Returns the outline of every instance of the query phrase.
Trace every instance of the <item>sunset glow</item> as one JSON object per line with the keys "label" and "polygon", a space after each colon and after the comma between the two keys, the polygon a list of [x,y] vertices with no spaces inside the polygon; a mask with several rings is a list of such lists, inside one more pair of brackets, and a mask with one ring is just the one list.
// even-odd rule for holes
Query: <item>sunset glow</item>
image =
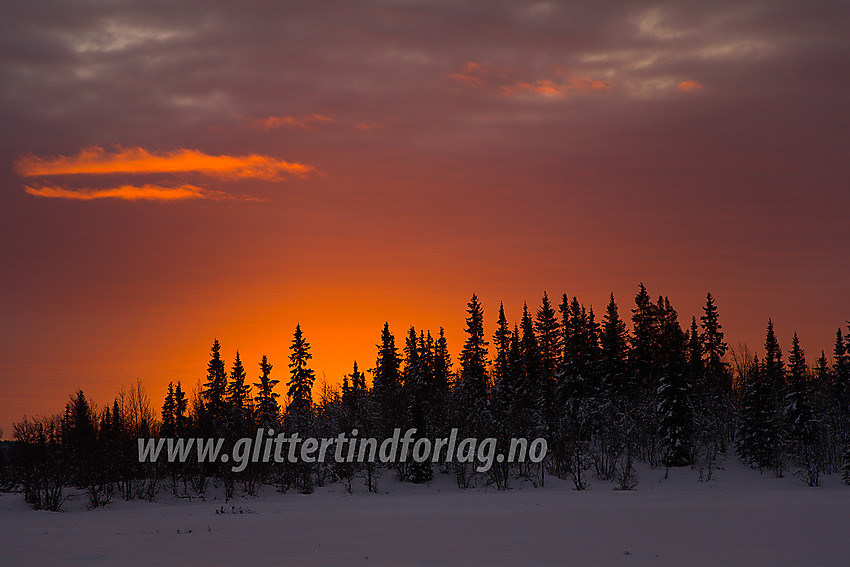
{"label": "sunset glow", "polygon": [[795,330],[812,362],[850,318],[848,119],[850,92],[845,5],[829,4],[828,18],[802,3],[586,4],[360,2],[251,5],[216,1],[147,7],[142,3],[94,4],[10,2],[0,21],[3,57],[0,73],[1,278],[0,283],[0,427],[6,440],[20,416],[55,412],[80,387],[101,406],[139,378],[159,406],[168,382],[180,380],[189,391],[204,377],[211,343],[218,337],[229,369],[238,348],[252,383],[265,353],[285,394],[290,340],[297,323],[312,346],[317,380],[337,386],[356,360],[363,370],[374,366],[381,327],[388,321],[399,345],[410,326],[436,334],[443,325],[455,362],[463,344],[466,303],[474,291],[482,299],[489,338],[502,301],[511,325],[520,319],[524,301],[534,313],[542,296],[575,296],[601,319],[611,291],[628,323],[639,281],[653,297],[668,296],[685,328],[712,292],[729,345],[762,351],[767,318],[772,317],[786,353]]}

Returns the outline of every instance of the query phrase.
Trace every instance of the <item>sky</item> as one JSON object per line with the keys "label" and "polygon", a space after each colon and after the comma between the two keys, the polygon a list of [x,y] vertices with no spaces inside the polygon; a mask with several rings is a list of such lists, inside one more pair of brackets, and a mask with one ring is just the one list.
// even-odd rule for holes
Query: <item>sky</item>
{"label": "sky", "polygon": [[576,296],[601,315],[612,291],[626,316],[641,281],[653,296],[668,295],[685,327],[713,293],[728,342],[760,352],[769,316],[786,350],[796,330],[811,362],[832,345],[836,329],[850,319],[850,238],[848,234],[850,122],[850,6],[829,1],[681,2],[348,1],[299,2],[33,1],[0,3],[0,422],[6,440],[22,415],[57,413],[78,387],[101,405],[140,378],[157,406],[170,379],[191,389],[204,376],[212,339],[218,338],[229,367],[237,348],[252,378],[266,353],[284,387],[292,332],[299,322],[312,349],[318,382],[339,383],[356,358],[362,368],[373,367],[381,328],[387,320],[399,343],[410,325],[436,333],[444,325],[453,354],[461,348],[466,305],[473,291],[482,298],[489,335],[501,300],[511,321],[519,320],[524,300],[535,310],[543,293]]}

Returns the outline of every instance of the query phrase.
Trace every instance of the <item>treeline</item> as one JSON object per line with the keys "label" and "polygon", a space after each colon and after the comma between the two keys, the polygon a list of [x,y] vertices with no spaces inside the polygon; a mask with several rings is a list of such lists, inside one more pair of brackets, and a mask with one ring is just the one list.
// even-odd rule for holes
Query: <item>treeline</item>
{"label": "treeline", "polygon": [[[731,352],[726,344],[714,298],[708,293],[701,315],[684,328],[666,296],[653,300],[641,283],[631,311],[630,331],[612,295],[600,321],[592,310],[564,293],[556,307],[545,293],[533,314],[525,304],[520,322],[509,323],[500,304],[494,335],[486,335],[483,308],[474,294],[468,304],[464,343],[456,370],[442,327],[436,335],[410,327],[399,342],[387,323],[381,331],[374,366],[365,372],[355,363],[339,389],[325,384],[315,397],[310,347],[299,325],[295,328],[286,372],[277,371],[264,355],[250,380],[238,351],[228,371],[218,340],[213,343],[205,381],[188,394],[181,382],[170,383],[161,409],[155,411],[140,382],[98,411],[81,390],[73,395],[60,416],[24,419],[15,425],[14,442],[1,464],[5,489],[21,489],[32,507],[59,510],[70,486],[85,489],[91,507],[106,505],[113,497],[153,499],[161,488],[183,497],[203,495],[210,481],[223,484],[227,498],[240,488],[251,495],[263,484],[306,493],[328,482],[340,482],[350,491],[357,481],[373,492],[384,473],[412,483],[430,482],[434,474],[451,474],[461,489],[485,483],[504,490],[520,479],[542,486],[549,475],[571,480],[577,491],[585,488],[592,477],[627,490],[637,485],[634,463],[643,461],[654,467],[696,467],[702,479],[710,479],[721,458],[735,452],[746,465],[781,476],[789,471],[815,487],[823,474],[842,471],[850,484],[850,339],[838,329],[831,363],[823,353],[810,367],[795,333],[786,361],[771,321],[767,325],[764,355],[759,359],[744,348]],[[305,437],[330,438],[357,430],[360,437],[384,438],[412,426],[420,437],[441,438],[457,427],[461,437],[497,438],[498,452],[506,453],[511,438],[546,438],[549,451],[542,463],[495,463],[486,473],[476,472],[477,462],[375,463],[252,463],[238,474],[228,464],[199,462],[193,452],[185,463],[138,463],[138,437],[225,438],[227,451],[238,438],[253,437],[258,428]],[[286,377],[284,398],[277,392],[280,373]]]}

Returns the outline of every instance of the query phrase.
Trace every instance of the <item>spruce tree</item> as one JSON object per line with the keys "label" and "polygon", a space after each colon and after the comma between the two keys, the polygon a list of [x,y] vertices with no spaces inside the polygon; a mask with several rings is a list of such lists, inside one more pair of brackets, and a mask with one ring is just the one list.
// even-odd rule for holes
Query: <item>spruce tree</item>
{"label": "spruce tree", "polygon": [[792,347],[789,355],[788,390],[786,396],[786,403],[785,414],[789,428],[789,436],[792,441],[803,442],[808,439],[808,431],[812,417],[808,393],[807,367],[804,352],[800,345],[797,333],[795,332],[792,341]]}
{"label": "spruce tree", "polygon": [[484,335],[484,312],[477,295],[473,294],[468,306],[465,332],[468,335],[461,352],[460,359],[461,368],[458,386],[461,405],[467,410],[477,407],[486,400],[488,387],[487,366],[487,342]]}
{"label": "spruce tree", "polygon": [[601,329],[595,318],[593,307],[591,306],[587,312],[585,336],[585,348],[583,349],[584,363],[594,387],[598,394],[602,385],[599,374],[600,344]]}
{"label": "spruce tree", "polygon": [[692,413],[689,396],[690,386],[683,368],[671,369],[662,376],[661,384],[659,393],[660,401],[659,409],[661,414],[660,422],[661,428],[661,442],[664,449],[664,465],[670,467],[678,467],[690,465],[693,460],[692,436],[693,432]]}
{"label": "spruce tree", "polygon": [[691,370],[691,376],[696,377],[701,376],[704,369],[702,357],[703,353],[703,344],[697,327],[696,318],[692,316],[692,322],[689,330],[686,334],[687,352],[688,363]]}
{"label": "spruce tree", "polygon": [[227,391],[227,376],[224,362],[220,356],[220,342],[215,338],[211,351],[211,357],[207,371],[207,379],[202,393],[205,404],[204,413],[207,421],[206,428],[209,435],[218,435],[227,421],[228,408],[225,400]]}
{"label": "spruce tree", "polygon": [[344,376],[342,398],[342,402],[348,414],[353,427],[359,427],[358,423],[361,417],[360,411],[367,394],[364,373],[359,370],[357,362],[354,360],[352,373]]}
{"label": "spruce tree", "polygon": [[665,364],[669,364],[672,357],[676,357],[678,363],[683,355],[682,349],[684,345],[684,334],[678,321],[678,314],[671,304],[668,297],[659,297],[656,308],[658,328],[658,335],[659,359],[662,370]]}
{"label": "spruce tree", "polygon": [[725,380],[729,378],[727,366],[723,360],[728,347],[724,340],[724,334],[721,330],[722,326],[719,322],[718,311],[711,293],[707,293],[706,304],[703,308],[704,314],[700,317],[702,330],[700,337],[705,357],[705,366],[708,372],[717,379],[723,379],[723,387],[731,389],[731,384]]}
{"label": "spruce tree", "polygon": [[831,398],[833,402],[833,410],[834,416],[832,421],[836,424],[835,431],[836,442],[839,447],[838,451],[841,456],[843,480],[846,484],[850,484],[850,329],[848,329],[847,344],[840,327],[836,330],[836,338],[834,346],[833,355]]}
{"label": "spruce tree", "polygon": [[[310,367],[309,362],[312,358],[309,344],[304,337],[299,323],[296,327],[290,347],[289,366],[290,377],[287,383],[288,389],[287,393],[289,401],[285,423],[286,428],[291,432],[298,432],[306,438],[313,429],[313,416],[312,389],[315,378],[314,372]],[[313,491],[314,481],[313,472],[317,467],[311,463],[300,461],[287,467],[289,478],[293,481],[296,488],[302,493],[309,493]],[[323,395],[323,402],[320,407],[324,407],[327,400]]]}
{"label": "spruce tree", "polygon": [[823,349],[820,355],[816,361],[814,374],[818,386],[827,386],[831,381],[831,370]]}
{"label": "spruce tree", "polygon": [[765,339],[765,358],[763,362],[763,370],[764,376],[771,389],[771,395],[773,406],[772,415],[776,422],[773,427],[775,435],[771,437],[774,465],[777,476],[782,476],[784,448],[786,437],[783,417],[785,410],[787,389],[786,384],[785,366],[782,351],[771,319],[769,319]]}
{"label": "spruce tree", "polygon": [[434,386],[432,417],[432,427],[436,435],[448,435],[450,427],[450,391],[453,381],[452,361],[443,327],[440,327],[439,335],[434,344],[433,367],[433,380]]}
{"label": "spruce tree", "polygon": [[690,328],[686,333],[687,375],[692,387],[691,400],[693,411],[694,446],[694,461],[700,472],[700,480],[711,480],[717,461],[726,450],[727,444],[733,437],[731,375],[727,386],[714,377],[713,372],[707,368],[703,356],[706,351],[694,316]]}
{"label": "spruce tree", "polygon": [[834,396],[834,381],[831,367],[823,349],[816,362],[813,376],[809,383],[809,396],[816,431],[820,436],[823,464],[828,473],[841,470],[843,445],[841,441],[842,437],[842,427],[836,422],[839,418],[838,403]]}
{"label": "spruce tree", "polygon": [[96,449],[97,422],[94,409],[82,390],[78,390],[66,404],[65,411],[61,424],[61,441],[62,449],[68,457],[68,461],[73,484],[80,488],[87,487],[97,471],[98,465],[95,461]]}
{"label": "spruce tree", "polygon": [[661,328],[661,336],[663,347],[661,351],[664,360],[658,393],[659,401],[659,410],[660,438],[665,466],[676,467],[691,465],[693,461],[693,426],[692,385],[689,379],[684,336],[678,321],[678,317],[668,298],[665,297],[657,303]]}
{"label": "spruce tree", "polygon": [[601,371],[605,381],[612,389],[612,393],[625,394],[630,390],[626,375],[626,367],[628,355],[628,333],[625,322],[619,316],[618,307],[612,292],[610,298],[602,324],[600,339],[601,349],[600,353],[601,361]]}
{"label": "spruce tree", "polygon": [[[484,312],[477,295],[473,294],[468,304],[465,333],[468,335],[460,354],[460,368],[458,382],[453,392],[455,403],[453,410],[455,414],[455,421],[459,426],[461,435],[469,437],[481,437],[487,434],[491,426],[491,418],[488,395],[489,383],[487,372],[487,344],[484,332]],[[457,485],[461,488],[468,488],[471,482],[473,467],[470,463],[457,462],[454,466]]]}
{"label": "spruce tree", "polygon": [[536,336],[534,332],[532,319],[529,315],[527,306],[524,302],[520,328],[521,337],[519,341],[520,367],[518,371],[516,390],[518,403],[525,410],[529,411],[536,410],[541,413],[541,419],[544,410],[550,401],[541,378],[542,374],[539,350]]}
{"label": "spruce tree", "polygon": [[280,418],[280,406],[278,401],[279,395],[274,389],[280,381],[269,376],[274,366],[268,362],[267,355],[263,355],[259,365],[261,373],[258,383],[253,383],[257,390],[257,394],[255,398],[255,404],[258,425],[265,428],[273,428],[277,426]]}
{"label": "spruce tree", "polygon": [[441,393],[447,394],[452,382],[452,369],[453,363],[448,348],[448,346],[443,327],[440,327],[439,336],[435,343],[434,356],[434,377],[436,390]]}
{"label": "spruce tree", "polygon": [[561,318],[560,325],[561,335],[560,342],[562,350],[560,354],[561,362],[563,365],[565,363],[564,359],[566,356],[566,349],[571,341],[572,331],[570,324],[570,300],[567,293],[562,293],[561,302],[558,307]]}
{"label": "spruce tree", "polygon": [[185,393],[182,388],[181,382],[178,381],[174,390],[174,400],[175,434],[179,437],[185,436],[188,428],[188,418],[187,414],[188,406],[188,401]]}
{"label": "spruce tree", "polygon": [[639,384],[644,390],[654,391],[656,370],[657,366],[658,337],[658,320],[657,307],[653,304],[644,284],[640,283],[638,292],[635,298],[635,307],[632,311],[632,325],[633,331],[629,358],[632,369],[635,374]]}
{"label": "spruce tree", "polygon": [[399,426],[413,425],[421,436],[424,432],[425,406],[429,381],[426,354],[420,346],[420,341],[414,327],[410,326],[403,351],[405,366],[403,373],[403,388],[405,404],[405,422]]}
{"label": "spruce tree", "polygon": [[289,357],[290,378],[287,383],[290,402],[287,409],[290,414],[296,417],[296,421],[302,421],[311,414],[312,402],[312,389],[315,378],[314,372],[309,366],[309,360],[313,358],[310,349],[310,345],[305,339],[299,323],[294,333],[292,343],[290,347],[291,353]]}
{"label": "spruce tree", "polygon": [[495,352],[493,370],[493,386],[491,390],[492,412],[497,423],[501,426],[499,435],[507,437],[508,433],[515,433],[517,424],[514,414],[516,399],[515,383],[512,372],[511,345],[514,340],[505,315],[503,305],[500,301],[499,315],[497,321],[497,327],[493,337]]}
{"label": "spruce tree", "polygon": [[175,416],[175,410],[174,387],[173,382],[169,382],[167,389],[167,393],[162,407],[161,416],[162,424],[161,422],[160,435],[162,437],[175,437],[176,433]]}
{"label": "spruce tree", "polygon": [[497,328],[493,337],[493,342],[496,353],[494,359],[494,364],[493,375],[495,385],[499,385],[505,380],[508,370],[511,334],[505,314],[503,305],[500,301],[499,313],[497,323]]}
{"label": "spruce tree", "polygon": [[788,386],[786,398],[785,418],[788,425],[787,443],[790,455],[798,469],[797,473],[810,486],[817,486],[820,482],[820,475],[826,460],[823,432],[820,421],[815,418],[813,408],[813,391],[804,352],[799,343],[797,333],[795,332],[788,361]]}
{"label": "spruce tree", "polygon": [[748,367],[742,389],[740,413],[741,420],[737,445],[738,454],[744,463],[760,470],[770,469],[779,470],[781,453],[780,421],[774,406],[772,385],[764,372],[764,367],[756,357]]}
{"label": "spruce tree", "polygon": [[391,332],[386,322],[381,333],[381,343],[377,345],[378,353],[373,380],[373,394],[384,433],[390,432],[394,427],[401,427],[401,420],[403,412],[402,387],[402,378],[400,370],[401,361],[395,343],[394,336]]}
{"label": "spruce tree", "polygon": [[403,382],[407,380],[408,375],[414,374],[418,363],[417,334],[415,329],[412,325],[408,331],[403,352],[404,356],[405,370],[403,374]]}
{"label": "spruce tree", "polygon": [[568,330],[565,334],[562,359],[558,377],[558,385],[561,403],[570,398],[579,398],[588,399],[599,394],[602,386],[599,377],[600,366],[599,333],[592,309],[588,312],[574,296],[567,309],[566,304],[561,305],[563,324]]}
{"label": "spruce tree", "polygon": [[[836,338],[833,353],[833,365],[831,371],[832,382],[831,393],[835,407],[835,414],[838,424],[837,437],[846,448],[850,457],[850,334],[846,345],[840,327],[836,332]],[[850,459],[847,464],[850,471]]]}
{"label": "spruce tree", "polygon": [[599,359],[597,367],[601,389],[597,402],[595,435],[596,439],[594,460],[597,476],[601,479],[609,480],[618,474],[622,481],[622,485],[628,487],[634,482],[632,461],[634,420],[631,409],[631,403],[634,399],[635,389],[627,368],[629,338],[625,322],[620,318],[618,307],[613,294],[611,292],[599,335]]}
{"label": "spruce tree", "polygon": [[250,423],[252,416],[250,385],[246,384],[245,381],[247,376],[238,351],[237,349],[235,359],[230,374],[230,380],[227,387],[226,402],[230,411],[232,433],[240,435],[246,432]]}
{"label": "spruce tree", "polygon": [[763,365],[768,379],[772,381],[772,385],[777,395],[784,397],[785,383],[785,370],[784,363],[782,359],[782,351],[772,323],[772,319],[769,319],[766,333],[765,344],[765,357]]}
{"label": "spruce tree", "polygon": [[832,372],[835,380],[845,385],[850,379],[850,352],[845,344],[841,328],[838,328],[836,332],[836,339],[834,344],[833,357],[833,365]]}
{"label": "spruce tree", "polygon": [[556,318],[555,310],[550,303],[547,293],[544,292],[540,307],[537,312],[534,325],[536,333],[540,362],[541,380],[548,385],[554,383],[560,362],[561,354],[561,343],[560,326]]}
{"label": "spruce tree", "polygon": [[418,351],[417,355],[419,362],[419,372],[423,386],[426,409],[426,417],[429,423],[431,422],[436,397],[438,389],[435,374],[436,365],[435,352],[436,344],[429,330],[427,333],[420,331],[417,347]]}
{"label": "spruce tree", "polygon": [[575,297],[569,302],[565,293],[560,308],[563,332],[563,354],[557,378],[557,393],[554,411],[550,409],[547,422],[555,440],[555,447],[553,451],[554,471],[558,477],[570,476],[576,490],[583,490],[586,486],[584,473],[591,461],[594,436],[602,430],[601,422],[603,418],[599,401],[598,333],[593,315],[586,310]]}
{"label": "spruce tree", "polygon": [[[434,380],[434,345],[430,333],[426,336],[422,330],[417,336],[412,326],[405,350],[407,363],[405,371],[404,388],[408,404],[407,411],[407,425],[416,428],[418,437],[430,437],[434,430],[434,425],[436,420],[434,404],[435,387]],[[409,460],[406,467],[399,467],[399,471],[406,478],[415,483],[429,482],[432,478],[432,470],[429,462],[418,463]]]}
{"label": "spruce tree", "polygon": [[659,454],[657,436],[659,431],[658,392],[660,385],[660,375],[665,363],[661,359],[663,351],[659,308],[652,301],[645,286],[642,282],[635,297],[635,307],[632,311],[632,331],[629,358],[630,371],[633,377],[636,392],[631,410],[635,417],[634,444],[648,462],[654,466],[658,464],[663,456]]}

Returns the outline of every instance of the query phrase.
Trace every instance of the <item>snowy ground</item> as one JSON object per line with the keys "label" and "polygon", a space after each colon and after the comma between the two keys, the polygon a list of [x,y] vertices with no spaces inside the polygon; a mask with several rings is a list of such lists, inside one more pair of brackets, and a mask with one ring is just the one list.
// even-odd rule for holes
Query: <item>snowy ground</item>
{"label": "snowy ground", "polygon": [[587,492],[572,492],[569,483],[552,480],[545,489],[521,488],[505,492],[490,490],[457,491],[449,477],[439,477],[429,487],[397,483],[386,476],[379,484],[383,494],[347,493],[339,486],[321,488],[313,495],[267,493],[257,498],[241,498],[225,505],[226,514],[216,514],[223,504],[221,498],[190,502],[162,497],[158,503],[116,501],[106,509],[86,511],[82,500],[67,502],[64,513],[31,512],[18,495],[0,494],[0,565],[157,565],[430,566],[529,566],[542,565],[611,566],[786,566],[803,567],[850,566],[850,488],[831,476],[818,488],[808,488],[795,478],[774,479],[729,462],[711,483],[699,483],[694,470],[679,470],[663,481],[664,470],[640,469],[640,484],[635,492],[614,491],[611,484],[595,481]]}

